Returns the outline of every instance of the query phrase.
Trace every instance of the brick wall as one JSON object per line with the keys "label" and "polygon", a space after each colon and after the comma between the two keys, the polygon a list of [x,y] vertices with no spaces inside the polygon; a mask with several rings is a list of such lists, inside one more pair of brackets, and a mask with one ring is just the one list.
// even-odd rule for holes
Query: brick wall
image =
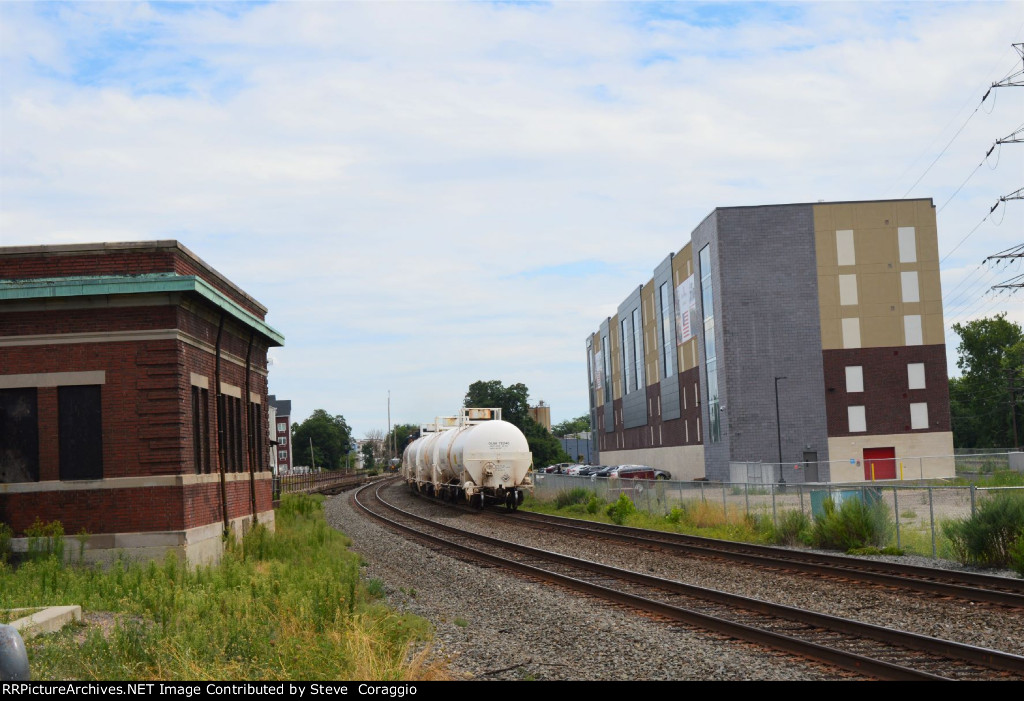
{"label": "brick wall", "polygon": [[[822,354],[824,363],[826,407],[829,437],[860,436],[867,434],[886,434],[940,432],[951,431],[945,345],[922,345],[918,346],[823,350]],[[910,403],[927,402],[930,428],[914,430],[910,427]],[[846,366],[862,366],[864,392],[847,393],[846,388]],[[907,364],[923,362],[925,370],[925,389],[909,390]],[[867,432],[849,432],[848,406],[864,406]]]}

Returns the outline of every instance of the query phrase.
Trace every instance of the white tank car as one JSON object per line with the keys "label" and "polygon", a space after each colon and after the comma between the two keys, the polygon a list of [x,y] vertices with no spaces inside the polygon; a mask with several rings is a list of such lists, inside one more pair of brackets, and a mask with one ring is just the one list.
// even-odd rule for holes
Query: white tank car
{"label": "white tank car", "polygon": [[464,409],[452,426],[449,418],[421,427],[422,436],[406,448],[403,475],[414,490],[433,495],[452,501],[466,501],[481,508],[485,503],[502,503],[514,510],[523,500],[524,492],[531,491],[533,486],[530,472],[532,457],[525,435],[514,425],[501,420],[501,409]]}

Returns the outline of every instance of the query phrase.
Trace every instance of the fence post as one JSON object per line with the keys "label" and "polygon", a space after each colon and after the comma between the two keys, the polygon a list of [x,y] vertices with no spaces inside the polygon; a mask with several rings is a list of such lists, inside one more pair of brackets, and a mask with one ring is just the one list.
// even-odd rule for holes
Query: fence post
{"label": "fence post", "polygon": [[928,488],[929,496],[929,505],[931,529],[932,551],[933,560],[937,558],[935,524],[933,502],[933,487],[929,486]]}
{"label": "fence post", "polygon": [[701,499],[703,503],[705,500],[703,482],[702,480],[701,482],[699,482],[701,494]]}
{"label": "fence post", "polygon": [[899,550],[901,547],[900,514],[898,506],[898,490],[896,486],[893,486],[894,498],[894,507],[896,526],[896,537],[897,541],[896,545]]}
{"label": "fence post", "polygon": [[804,513],[804,499],[803,484],[798,485],[798,489],[800,501],[800,508],[802,513]]}
{"label": "fence post", "polygon": [[749,483],[744,483],[745,506],[746,510],[746,514],[749,518],[750,513],[749,506]]}
{"label": "fence post", "polygon": [[726,484],[724,481],[722,484],[723,506],[723,513],[727,518],[727,503],[726,488]]}
{"label": "fence post", "polygon": [[776,502],[775,483],[770,483],[772,498],[773,521],[773,525],[777,525]]}
{"label": "fence post", "polygon": [[970,487],[971,513],[972,518],[976,515],[976,487],[973,483]]}

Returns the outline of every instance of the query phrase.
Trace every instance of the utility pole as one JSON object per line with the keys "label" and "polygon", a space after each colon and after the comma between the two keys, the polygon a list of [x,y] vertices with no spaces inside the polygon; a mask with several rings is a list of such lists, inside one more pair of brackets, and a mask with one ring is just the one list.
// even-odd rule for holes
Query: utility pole
{"label": "utility pole", "polygon": [[393,456],[393,438],[391,434],[390,405],[390,390],[388,390],[387,410],[388,422],[388,434],[386,440],[388,455],[388,463]]}

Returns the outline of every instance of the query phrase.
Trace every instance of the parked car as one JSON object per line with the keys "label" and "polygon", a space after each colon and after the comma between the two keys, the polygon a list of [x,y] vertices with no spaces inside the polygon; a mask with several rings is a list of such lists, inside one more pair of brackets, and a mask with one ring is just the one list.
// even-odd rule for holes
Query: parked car
{"label": "parked car", "polygon": [[655,472],[655,479],[662,480],[671,480],[672,476],[670,472],[663,470],[657,469],[653,472]]}
{"label": "parked car", "polygon": [[544,468],[544,472],[550,474],[563,474],[566,468],[572,465],[572,463],[559,463],[557,464],[551,465]]}
{"label": "parked car", "polygon": [[598,466],[598,469],[591,473],[592,477],[593,476],[604,478],[608,477],[610,472],[618,468],[615,464],[611,466]]}
{"label": "parked car", "polygon": [[576,476],[580,475],[582,470],[586,469],[589,466],[580,464],[573,464],[565,469],[565,474],[569,475]]}
{"label": "parked car", "polygon": [[652,467],[641,465],[621,465],[607,475],[611,478],[632,479],[644,479],[651,480],[655,479],[655,471]]}

